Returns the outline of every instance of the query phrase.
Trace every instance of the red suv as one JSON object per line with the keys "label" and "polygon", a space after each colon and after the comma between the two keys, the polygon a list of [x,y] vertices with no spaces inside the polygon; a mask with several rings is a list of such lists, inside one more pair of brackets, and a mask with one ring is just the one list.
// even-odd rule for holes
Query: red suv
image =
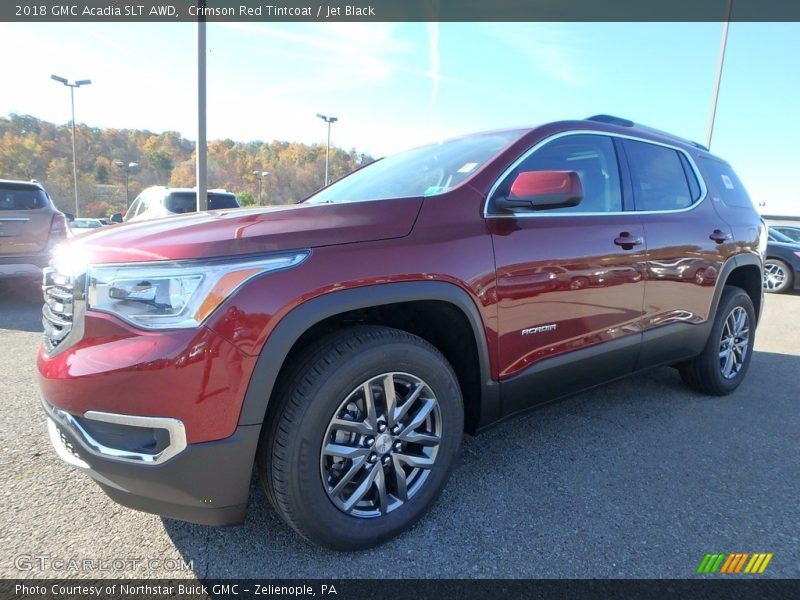
{"label": "red suv", "polygon": [[406,529],[432,505],[453,469],[463,432],[476,432],[531,407],[655,366],[674,365],[691,388],[710,395],[727,395],[740,384],[748,369],[760,310],[766,229],[732,168],[697,144],[614,117],[600,116],[524,129],[477,134],[391,156],[359,170],[294,206],[201,213],[105,229],[61,247],[44,279],[46,333],[38,358],[39,383],[53,444],[63,459],[89,474],[116,501],[133,508],[208,525],[235,524],[243,519],[254,464],[274,509],[302,536],[333,549],[372,547]]}

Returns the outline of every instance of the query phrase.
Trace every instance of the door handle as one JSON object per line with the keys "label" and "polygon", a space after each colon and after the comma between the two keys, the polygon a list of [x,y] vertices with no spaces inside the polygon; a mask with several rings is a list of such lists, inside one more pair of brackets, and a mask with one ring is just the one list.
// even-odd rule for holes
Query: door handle
{"label": "door handle", "polygon": [[725,233],[719,229],[716,229],[710,234],[709,239],[719,244],[728,241],[732,238],[731,234]]}
{"label": "door handle", "polygon": [[641,237],[637,237],[631,236],[630,232],[621,232],[619,236],[614,239],[614,243],[619,246],[626,250],[631,250],[634,246],[638,246],[644,244],[644,239]]}

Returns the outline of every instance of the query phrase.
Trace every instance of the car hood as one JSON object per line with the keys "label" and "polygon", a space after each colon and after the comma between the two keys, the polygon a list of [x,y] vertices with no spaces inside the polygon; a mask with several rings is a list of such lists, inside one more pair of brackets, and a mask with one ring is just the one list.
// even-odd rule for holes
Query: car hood
{"label": "car hood", "polygon": [[213,211],[123,224],[98,230],[69,242],[68,252],[91,264],[208,258],[260,253],[399,238],[410,234],[422,203],[422,197],[378,201],[312,205],[302,204],[268,208]]}

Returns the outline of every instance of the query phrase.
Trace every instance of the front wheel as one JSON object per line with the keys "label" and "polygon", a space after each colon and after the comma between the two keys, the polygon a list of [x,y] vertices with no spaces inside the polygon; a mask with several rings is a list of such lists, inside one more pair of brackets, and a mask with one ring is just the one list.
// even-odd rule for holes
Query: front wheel
{"label": "front wheel", "polygon": [[354,550],[374,546],[404,531],[423,515],[443,489],[456,458],[463,430],[463,402],[457,380],[447,360],[428,342],[401,330],[361,325],[328,336],[296,358],[282,382],[277,405],[264,431],[259,451],[259,473],[267,494],[283,518],[304,537],[329,549]]}
{"label": "front wheel", "polygon": [[679,369],[683,380],[690,387],[700,392],[712,395],[725,395],[734,391],[741,383],[748,369],[753,350],[755,327],[755,315],[752,302],[748,294],[740,288],[727,285],[723,291],[712,328],[704,350],[700,355],[680,365]]}

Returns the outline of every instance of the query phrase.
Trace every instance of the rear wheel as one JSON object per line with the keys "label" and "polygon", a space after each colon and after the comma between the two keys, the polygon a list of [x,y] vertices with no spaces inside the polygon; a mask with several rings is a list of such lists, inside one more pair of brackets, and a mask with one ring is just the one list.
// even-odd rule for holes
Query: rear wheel
{"label": "rear wheel", "polygon": [[763,287],[766,292],[779,293],[785,292],[791,288],[793,281],[793,273],[789,265],[781,260],[769,258],[765,261],[763,281]]}
{"label": "rear wheel", "polygon": [[747,371],[752,355],[754,336],[755,315],[752,302],[748,294],[738,287],[726,286],[723,291],[709,338],[703,351],[700,355],[680,365],[679,369],[683,380],[690,387],[703,393],[714,395],[725,395],[734,391],[741,383]]}
{"label": "rear wheel", "polygon": [[445,358],[426,341],[402,331],[382,327],[362,326],[346,329],[320,341],[296,359],[280,388],[279,403],[265,428],[259,451],[259,473],[267,493],[278,512],[298,532],[311,541],[333,549],[352,550],[374,546],[404,531],[423,515],[444,487],[457,455],[463,428],[463,406],[457,379]]}

